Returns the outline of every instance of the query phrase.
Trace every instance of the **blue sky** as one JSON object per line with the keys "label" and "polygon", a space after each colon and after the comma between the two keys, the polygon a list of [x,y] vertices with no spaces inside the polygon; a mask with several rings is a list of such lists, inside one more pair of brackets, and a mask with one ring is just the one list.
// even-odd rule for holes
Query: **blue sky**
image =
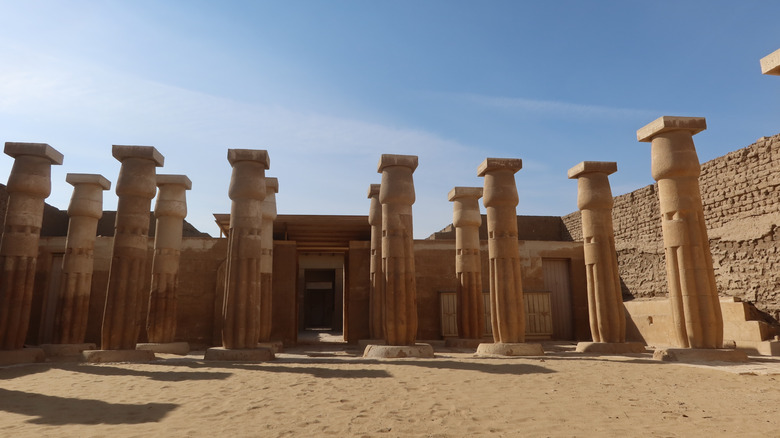
{"label": "blue sky", "polygon": [[[267,175],[280,178],[279,214],[368,214],[367,187],[381,179],[375,168],[382,152],[420,156],[416,173],[415,236],[421,239],[451,222],[452,208],[446,195],[453,186],[482,186],[475,169],[485,157],[522,157],[525,167],[517,175],[520,215],[563,215],[576,210],[576,183],[566,178],[567,169],[584,160],[618,161],[618,172],[610,177],[616,196],[650,184],[649,144],[636,142],[636,130],[662,115],[706,116],[709,129],[694,137],[702,163],[780,131],[780,78],[760,75],[759,59],[780,47],[780,2],[758,1],[396,1],[68,1],[0,1],[0,141],[47,142],[65,155],[64,165],[53,168],[53,192],[47,202],[65,210],[73,188],[65,182],[65,173],[100,173],[115,183],[120,165],[111,155],[111,144],[154,145],[166,158],[160,173],[187,174],[193,181],[187,220],[205,232],[219,234],[210,214],[230,212],[227,191],[231,170],[226,158],[228,148],[268,149],[272,162]],[[0,155],[0,180],[8,179],[12,158]],[[114,189],[105,195],[105,209],[116,209]]]}

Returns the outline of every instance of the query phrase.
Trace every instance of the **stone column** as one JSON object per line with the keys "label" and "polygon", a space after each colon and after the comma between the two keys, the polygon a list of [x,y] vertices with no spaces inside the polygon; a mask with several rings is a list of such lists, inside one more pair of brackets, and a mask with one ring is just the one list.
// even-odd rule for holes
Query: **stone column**
{"label": "stone column", "polygon": [[98,222],[103,213],[103,191],[110,189],[111,183],[101,175],[93,174],[79,174],[71,173],[66,175],[66,181],[75,187],[68,209],[69,223],[66,244],[55,322],[55,339],[57,344],[82,344],[85,340],[89,310],[89,301],[91,292],[94,257],[93,251],[96,238]]}
{"label": "stone column", "polygon": [[413,242],[413,229],[412,206],[415,200],[414,184],[412,175],[418,164],[418,156],[382,154],[377,171],[382,174],[379,199],[382,205],[382,271],[385,278],[384,325],[386,346],[368,345],[364,353],[365,357],[433,357],[433,348],[427,344],[416,344],[417,320],[416,287]]}
{"label": "stone column", "polygon": [[479,206],[479,201],[483,193],[483,188],[477,187],[455,187],[448,194],[449,201],[453,202],[453,222],[456,232],[456,275],[458,279],[457,292],[457,321],[459,338],[476,342],[484,335],[484,306],[483,302],[480,249],[479,228],[482,222]]}
{"label": "stone column", "polygon": [[544,354],[539,344],[525,344],[525,316],[519,252],[516,206],[519,200],[514,177],[515,173],[522,168],[522,160],[507,158],[487,158],[478,168],[478,176],[484,177],[484,192],[483,203],[486,209],[489,250],[491,320],[493,331],[494,344],[480,344],[476,353],[483,354],[497,354],[513,356]]}
{"label": "stone column", "polygon": [[140,344],[136,348],[150,350],[161,353],[186,354],[189,350],[187,343],[174,343],[176,332],[178,276],[180,254],[182,239],[183,221],[187,214],[186,193],[192,186],[191,180],[186,175],[156,175],[158,193],[154,211],[156,222],[151,284],[146,327],[149,343],[154,345]]}
{"label": "stone column", "polygon": [[33,355],[12,353],[8,351],[23,349],[29,324],[39,240],[44,208],[44,200],[51,192],[51,166],[62,164],[64,156],[46,143],[24,143],[6,142],[4,152],[15,160],[8,179],[7,188],[8,196],[6,216],[2,238],[0,242],[0,282],[0,351],[0,363],[5,364],[10,363],[39,361],[43,359],[43,351],[37,348]]}
{"label": "stone column", "polygon": [[122,163],[116,186],[118,200],[113,247],[101,336],[101,349],[106,350],[121,350],[121,354],[101,353],[88,351],[84,352],[86,361],[97,362],[108,360],[112,361],[119,358],[136,361],[149,360],[155,356],[150,352],[135,350],[142,320],[143,304],[147,296],[144,284],[148,274],[146,268],[151,200],[156,194],[156,167],[163,166],[164,158],[154,147],[114,145],[112,149],[113,156]]}
{"label": "stone column", "polygon": [[[259,343],[270,345],[271,337],[273,310],[272,303],[273,287],[272,283],[273,263],[273,231],[274,221],[277,216],[276,197],[279,187],[278,178],[265,178],[266,194],[261,206],[262,210],[261,238],[262,252],[260,263],[260,277],[261,281],[260,292],[260,311],[259,324],[260,328]],[[280,342],[272,346],[276,353],[281,346]]]}
{"label": "stone column", "polygon": [[270,164],[267,150],[228,149],[228,160],[233,168],[228,195],[232,201],[228,239],[222,336],[223,348],[211,348],[207,350],[205,358],[209,360],[244,360],[257,361],[268,360],[274,357],[272,351],[267,348],[258,348],[260,332],[261,302],[261,278],[263,201],[267,193],[265,173]]}
{"label": "stone column", "polygon": [[370,266],[369,315],[369,327],[371,339],[384,339],[384,313],[383,309],[385,297],[384,294],[384,278],[382,268],[382,207],[379,200],[380,184],[371,184],[368,191],[368,197],[370,201],[369,215],[368,220],[371,227]]}
{"label": "stone column", "polygon": [[644,345],[639,343],[626,343],[626,323],[616,254],[612,217],[613,199],[608,176],[617,171],[617,163],[584,161],[568,170],[568,178],[578,180],[578,207],[581,212],[585,264],[586,270],[589,316],[591,334],[594,342],[579,342],[577,348],[578,352],[611,353],[645,352]]}
{"label": "stone column", "polygon": [[663,116],[637,131],[637,137],[640,142],[651,142],[651,160],[652,176],[658,183],[658,188],[670,300],[678,347],[687,348],[721,348],[723,343],[723,326],[721,313],[698,181],[700,166],[692,136],[706,128],[705,118]]}

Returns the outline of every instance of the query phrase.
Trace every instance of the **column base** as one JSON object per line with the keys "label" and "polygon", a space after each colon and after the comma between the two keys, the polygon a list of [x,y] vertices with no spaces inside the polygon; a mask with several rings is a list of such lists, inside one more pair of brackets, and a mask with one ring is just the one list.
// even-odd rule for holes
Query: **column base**
{"label": "column base", "polygon": [[154,352],[145,350],[86,350],[81,353],[81,357],[84,362],[91,363],[115,363],[119,362],[136,363],[141,363],[150,362],[156,359]]}
{"label": "column base", "polygon": [[735,344],[736,348],[744,351],[750,355],[780,356],[780,341],[776,340],[766,340],[764,341],[737,341]]}
{"label": "column base", "polygon": [[386,340],[382,339],[360,339],[362,340],[358,340],[358,346],[364,349],[368,346],[371,345],[387,345]]}
{"label": "column base", "polygon": [[476,355],[518,356],[543,356],[544,354],[541,344],[519,343],[481,343],[477,348]]}
{"label": "column base", "polygon": [[92,343],[79,343],[77,344],[44,344],[40,345],[48,359],[69,359],[80,360],[82,352],[86,350],[96,350],[96,344]]}
{"label": "column base", "polygon": [[145,350],[163,354],[187,355],[191,349],[187,342],[171,342],[169,343],[139,343],[135,346],[137,350]]}
{"label": "column base", "polygon": [[429,344],[417,343],[413,345],[404,345],[400,346],[392,345],[379,345],[371,344],[366,346],[363,356],[365,358],[434,358],[434,352],[433,347]]}
{"label": "column base", "polygon": [[266,342],[262,342],[258,343],[257,347],[260,348],[267,348],[269,349],[275,354],[279,353],[283,351],[283,342],[281,341],[270,341]]}
{"label": "column base", "polygon": [[449,348],[472,349],[477,349],[480,345],[486,341],[482,339],[469,339],[453,338],[449,338],[445,340],[445,347]]}
{"label": "column base", "polygon": [[247,362],[262,362],[274,360],[275,358],[274,354],[270,348],[227,349],[222,347],[213,347],[206,350],[203,360],[218,361]]}
{"label": "column base", "polygon": [[21,348],[23,349],[9,350],[0,350],[0,366],[9,365],[34,363],[45,362],[45,354],[43,348]]}
{"label": "column base", "polygon": [[576,348],[576,352],[581,353],[604,354],[636,354],[649,352],[645,349],[645,344],[638,342],[610,343],[608,342],[579,342]]}
{"label": "column base", "polygon": [[748,362],[747,353],[741,350],[721,349],[704,349],[682,348],[661,348],[654,351],[652,359],[662,361],[691,362],[710,362],[714,361],[733,362]]}

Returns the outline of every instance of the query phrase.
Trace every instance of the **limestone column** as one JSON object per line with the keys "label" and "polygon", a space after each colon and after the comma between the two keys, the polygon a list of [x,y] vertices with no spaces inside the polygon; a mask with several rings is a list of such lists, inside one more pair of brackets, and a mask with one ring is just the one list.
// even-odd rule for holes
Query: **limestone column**
{"label": "limestone column", "polygon": [[455,187],[448,194],[448,200],[454,203],[453,223],[456,233],[456,275],[458,279],[457,290],[457,321],[459,338],[463,339],[476,340],[482,338],[484,330],[484,308],[482,292],[482,285],[479,228],[482,222],[479,206],[479,201],[483,193],[483,188],[476,187]]}
{"label": "limestone column", "polygon": [[698,181],[700,166],[692,136],[706,128],[705,118],[663,116],[637,131],[637,137],[640,142],[651,142],[651,160],[652,176],[658,183],[658,188],[667,271],[667,279],[678,348],[721,348],[723,341],[723,325],[720,307]]}
{"label": "limestone column", "polygon": [[69,221],[65,253],[63,259],[62,271],[55,323],[55,339],[57,344],[82,344],[85,340],[91,290],[94,259],[94,246],[96,238],[98,222],[103,213],[103,191],[110,189],[111,183],[101,175],[68,173],[65,181],[75,186],[68,209]]}
{"label": "limestone column", "polygon": [[260,308],[259,325],[260,329],[259,340],[260,343],[269,343],[271,340],[272,320],[273,312],[272,302],[273,288],[272,284],[273,262],[273,231],[274,221],[277,217],[276,198],[279,189],[278,178],[265,178],[266,194],[261,206],[262,210],[261,238],[262,252],[260,263],[260,277],[261,281],[260,290]]}
{"label": "limestone column", "polygon": [[484,177],[484,190],[483,203],[486,209],[489,250],[491,320],[493,331],[494,344],[480,344],[477,351],[481,354],[524,355],[537,355],[544,354],[539,344],[525,344],[525,315],[519,250],[516,207],[519,200],[514,175],[522,166],[522,160],[507,158],[487,158],[478,168],[478,176]]}
{"label": "limestone column", "polygon": [[[7,182],[8,201],[4,229],[0,244],[0,335],[0,350],[18,350],[23,348],[28,328],[30,316],[39,240],[42,222],[45,198],[49,196],[51,189],[51,166],[62,164],[63,155],[47,144],[5,142],[4,152],[15,159]],[[28,361],[34,361],[42,358],[36,356]]]}
{"label": "limestone column", "polygon": [[112,149],[113,156],[122,163],[116,186],[118,200],[113,248],[102,327],[101,346],[102,350],[135,350],[144,308],[143,304],[147,295],[144,285],[147,274],[146,267],[151,200],[156,195],[156,167],[163,166],[164,158],[153,146],[132,146],[114,145]]}
{"label": "limestone column", "polygon": [[[191,180],[186,175],[156,175],[156,182],[158,193],[154,211],[156,222],[151,284],[146,327],[149,342],[157,344],[174,344],[176,332],[178,275],[180,254],[182,239],[183,221],[187,214],[186,193],[192,186]],[[162,349],[152,349],[158,352],[167,352]],[[189,350],[188,346],[182,345],[183,349]],[[186,351],[175,351],[179,353],[186,353]]]}
{"label": "limestone column", "polygon": [[370,204],[368,221],[371,228],[370,266],[369,315],[369,326],[371,339],[384,339],[384,314],[383,307],[385,298],[384,293],[384,278],[382,268],[382,207],[379,200],[380,184],[371,184],[368,191],[368,197],[370,200]]}
{"label": "limestone column", "polygon": [[269,158],[266,150],[228,149],[228,159],[233,168],[229,191],[232,202],[228,240],[228,253],[226,265],[226,282],[223,312],[223,326],[222,337],[224,350],[208,349],[206,358],[227,359],[231,357],[229,352],[221,355],[226,350],[252,349],[259,352],[265,352],[265,356],[252,359],[263,360],[274,357],[269,349],[257,348],[260,332],[261,302],[261,277],[263,201],[267,193],[265,172],[269,167]]}

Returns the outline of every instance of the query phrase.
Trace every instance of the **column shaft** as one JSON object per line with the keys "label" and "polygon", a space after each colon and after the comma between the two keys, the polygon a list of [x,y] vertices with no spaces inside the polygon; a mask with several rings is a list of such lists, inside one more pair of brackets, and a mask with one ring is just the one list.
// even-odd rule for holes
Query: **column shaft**
{"label": "column shaft", "polygon": [[384,292],[384,277],[382,267],[382,207],[379,200],[380,184],[371,184],[369,189],[368,196],[370,200],[369,221],[371,228],[370,269],[369,312],[369,327],[371,339],[385,339],[384,327],[385,323],[384,310],[385,293]]}
{"label": "column shaft", "polygon": [[273,283],[272,279],[273,267],[273,231],[274,221],[277,215],[276,202],[276,194],[278,191],[278,178],[265,178],[266,182],[266,195],[262,203],[262,216],[263,214],[261,237],[262,250],[261,263],[260,311],[259,342],[269,342],[271,339],[273,308],[272,298],[273,292]]}
{"label": "column shaft", "polygon": [[455,187],[449,194],[448,199],[453,202],[453,224],[456,230],[456,276],[458,280],[457,287],[457,320],[459,337],[465,339],[480,339],[484,332],[484,306],[482,294],[481,260],[480,253],[479,228],[481,224],[481,217],[478,200],[482,197],[483,188]]}

